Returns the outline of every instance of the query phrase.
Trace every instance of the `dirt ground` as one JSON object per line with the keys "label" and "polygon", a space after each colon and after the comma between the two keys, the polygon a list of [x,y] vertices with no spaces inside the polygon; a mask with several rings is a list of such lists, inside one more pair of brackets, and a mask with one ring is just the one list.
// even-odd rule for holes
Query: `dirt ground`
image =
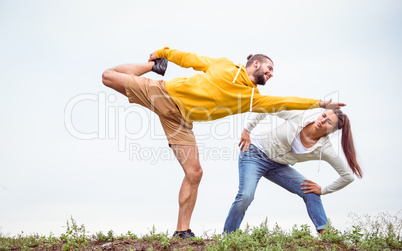
{"label": "dirt ground", "polygon": [[[197,251],[206,250],[206,245],[215,243],[215,240],[204,240],[204,242],[200,241],[171,240],[168,248],[161,247],[161,241],[148,242],[140,240],[116,240],[112,242],[101,242],[97,241],[91,242],[82,250],[87,251],[97,250],[106,251],[126,251],[130,250],[135,251],[161,250],[189,250],[188,247],[191,247],[191,251]],[[48,249],[44,246],[38,247],[31,249],[35,251],[56,250],[63,250],[63,245],[61,244]]]}
{"label": "dirt ground", "polygon": [[[128,251],[169,250],[178,250],[185,251],[189,250],[196,251],[202,251],[207,250],[207,246],[216,243],[216,241],[208,239],[203,241],[171,240],[169,246],[166,248],[162,247],[160,241],[155,241],[151,242],[140,240],[118,240],[106,242],[94,241],[89,243],[85,248],[81,249],[83,251]],[[329,243],[322,243],[323,249],[334,250],[346,250],[355,251],[359,249],[353,248],[349,249],[344,245],[336,245]],[[34,251],[48,251],[52,250],[63,251],[63,244],[47,248],[43,245],[32,249]],[[16,251],[21,249],[11,249]]]}

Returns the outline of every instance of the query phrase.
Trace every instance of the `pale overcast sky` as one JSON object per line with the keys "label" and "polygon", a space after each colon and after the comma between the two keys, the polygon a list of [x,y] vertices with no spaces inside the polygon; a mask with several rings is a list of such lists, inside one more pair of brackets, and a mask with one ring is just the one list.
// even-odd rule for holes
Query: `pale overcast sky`
{"label": "pale overcast sky", "polygon": [[[146,234],[153,224],[160,231],[168,230],[171,235],[176,227],[178,208],[178,191],[184,174],[168,147],[156,117],[148,111],[128,103],[125,97],[103,86],[100,76],[104,70],[119,64],[145,62],[151,52],[166,46],[213,57],[226,57],[237,63],[245,63],[248,54],[265,53],[275,61],[274,77],[259,92],[270,95],[299,96],[321,99],[333,97],[349,105],[343,110],[350,117],[359,159],[366,175],[342,190],[322,197],[327,214],[335,226],[341,229],[348,226],[348,212],[373,215],[386,211],[393,214],[402,209],[401,174],[398,146],[402,139],[399,127],[402,121],[399,110],[401,87],[402,2],[398,0],[372,1],[317,1],[235,1],[9,1],[1,0],[0,5],[0,105],[2,121],[0,125],[0,233],[14,235],[21,233],[61,234],[70,216],[92,233],[113,229],[117,233],[125,233],[129,230],[139,235]],[[238,186],[237,163],[239,137],[248,113],[206,123],[195,123],[194,128],[199,147],[204,174],[190,228],[198,235],[220,233]],[[277,223],[286,230],[297,224],[312,224],[301,199],[266,180],[261,180],[254,201],[248,211],[241,227],[247,222],[256,227],[267,217],[271,226]],[[339,176],[326,162],[318,173],[318,161],[295,165],[302,174],[323,186],[328,185]],[[163,80],[192,75],[196,71],[181,68],[171,63]],[[161,79],[159,75],[150,72],[147,77]],[[331,138],[337,146],[339,134]],[[263,126],[273,126],[266,122]]]}

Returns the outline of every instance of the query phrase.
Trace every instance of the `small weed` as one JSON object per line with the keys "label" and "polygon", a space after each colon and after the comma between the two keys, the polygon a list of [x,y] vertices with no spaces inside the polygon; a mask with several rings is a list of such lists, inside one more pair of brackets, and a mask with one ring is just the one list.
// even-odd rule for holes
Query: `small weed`
{"label": "small weed", "polygon": [[66,233],[63,233],[60,238],[62,242],[66,242],[63,246],[63,250],[80,250],[87,246],[88,240],[86,234],[85,226],[83,224],[80,226],[77,225],[75,220],[71,217],[71,224],[67,219],[67,226]]}
{"label": "small weed", "polygon": [[130,231],[128,231],[126,235],[127,239],[139,240],[137,239],[139,239],[136,234],[135,234]]}
{"label": "small weed", "polygon": [[325,227],[325,233],[321,235],[321,239],[322,241],[336,244],[346,244],[346,239],[342,233],[338,230],[332,226],[332,223],[329,219]]}
{"label": "small weed", "polygon": [[45,238],[44,242],[43,243],[44,247],[48,249],[53,247],[59,245],[60,241],[60,239],[59,238],[54,236],[53,233],[50,233],[49,237]]}
{"label": "small weed", "polygon": [[166,237],[164,234],[161,239],[161,247],[167,249],[169,248],[170,244],[170,237],[169,239],[166,234]]}
{"label": "small weed", "polygon": [[136,240],[140,239],[136,236],[138,235],[136,235],[130,231],[128,231],[127,234],[122,234],[119,236],[117,236],[117,239],[122,240],[128,239],[131,240]]}
{"label": "small weed", "polygon": [[141,238],[141,240],[149,242],[156,241],[162,241],[167,238],[168,234],[167,230],[166,233],[162,233],[156,234],[156,229],[154,225],[153,226],[151,230],[150,230],[149,234],[145,235]]}
{"label": "small weed", "polygon": [[362,230],[361,226],[352,226],[353,229],[346,235],[346,239],[349,241],[349,245],[347,246],[354,245],[356,245],[355,246],[359,244],[361,240],[364,235],[362,232]]}
{"label": "small weed", "polygon": [[301,239],[308,239],[312,238],[310,228],[308,225],[301,225],[300,229],[301,230],[297,229],[297,225],[294,225],[292,229],[292,235],[291,233],[292,238]]}
{"label": "small weed", "polygon": [[94,235],[94,239],[102,242],[106,242],[107,240],[107,236],[104,235],[103,232],[99,231],[101,232],[97,232],[96,235],[95,237]]}
{"label": "small weed", "polygon": [[104,235],[101,231],[96,233],[96,236],[94,236],[94,239],[102,242],[113,241],[114,239],[113,235],[113,231],[111,230],[110,230],[107,235]]}

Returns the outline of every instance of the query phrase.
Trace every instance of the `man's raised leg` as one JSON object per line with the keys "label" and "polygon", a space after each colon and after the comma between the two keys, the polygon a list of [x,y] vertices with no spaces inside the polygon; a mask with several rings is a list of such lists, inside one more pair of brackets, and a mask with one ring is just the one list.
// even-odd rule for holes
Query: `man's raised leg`
{"label": "man's raised leg", "polygon": [[175,155],[182,167],[185,173],[185,176],[182,183],[179,194],[179,211],[177,227],[177,231],[184,231],[190,229],[190,222],[192,213],[195,206],[196,201],[198,192],[198,187],[200,183],[203,173],[199,160],[198,146],[194,145],[176,145],[172,144],[171,146],[173,151]]}
{"label": "man's raised leg", "polygon": [[117,91],[121,93],[126,96],[125,86],[124,83],[126,75],[131,75],[140,76],[146,73],[150,72],[155,64],[152,60],[150,62],[142,64],[127,64],[114,67],[107,70],[103,72],[102,77],[102,81],[104,85]]}

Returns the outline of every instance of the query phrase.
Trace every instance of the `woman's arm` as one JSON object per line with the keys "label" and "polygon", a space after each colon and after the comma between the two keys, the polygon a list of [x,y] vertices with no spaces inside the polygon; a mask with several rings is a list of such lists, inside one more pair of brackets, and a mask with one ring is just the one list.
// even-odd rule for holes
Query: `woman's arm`
{"label": "woman's arm", "polygon": [[[250,145],[251,140],[250,139],[250,133],[260,121],[264,119],[267,115],[267,113],[252,113],[252,114],[249,118],[244,130],[243,130],[239,144],[240,150],[244,151],[243,152],[247,151]],[[288,119],[302,113],[301,111],[283,111],[276,113],[272,113],[269,115],[277,116],[280,118],[287,120]]]}
{"label": "woman's arm", "polygon": [[321,192],[323,195],[331,193],[339,190],[343,188],[349,184],[354,181],[354,178],[350,172],[350,168],[348,166],[332,148],[327,150],[329,151],[323,153],[322,159],[330,164],[337,172],[337,173],[341,176],[337,179],[331,184],[321,189]]}
{"label": "woman's arm", "polygon": [[339,190],[343,188],[352,182],[353,182],[354,178],[350,173],[345,163],[338,156],[333,160],[335,161],[328,161],[334,168],[338,173],[340,176],[337,180],[328,186],[322,188],[321,186],[314,182],[310,180],[305,179],[306,183],[301,183],[302,187],[301,190],[304,190],[304,193],[314,193],[319,195],[323,195],[331,193]]}
{"label": "woman's arm", "polygon": [[246,126],[245,125],[245,130],[248,130],[246,131],[251,132],[260,121],[264,119],[267,115],[267,113],[252,113],[248,119],[248,122]]}
{"label": "woman's arm", "polygon": [[267,113],[253,113],[249,118],[246,126],[241,135],[241,138],[239,144],[240,150],[244,151],[243,152],[247,151],[250,145],[251,140],[250,139],[250,133],[259,122],[264,119],[267,115]]}

